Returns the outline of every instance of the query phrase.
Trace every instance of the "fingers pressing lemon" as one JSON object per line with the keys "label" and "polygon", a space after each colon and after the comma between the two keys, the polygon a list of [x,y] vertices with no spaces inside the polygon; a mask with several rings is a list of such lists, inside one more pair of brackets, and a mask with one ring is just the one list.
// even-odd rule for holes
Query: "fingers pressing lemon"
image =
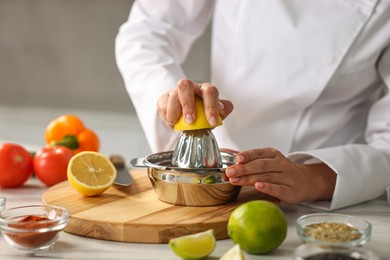
{"label": "fingers pressing lemon", "polygon": [[175,238],[169,240],[169,245],[173,252],[178,256],[184,259],[190,259],[194,260],[198,259],[202,259],[206,257],[211,254],[214,249],[216,245],[216,239],[214,235],[213,230],[209,230],[194,234],[182,236]]}
{"label": "fingers pressing lemon", "polygon": [[117,173],[116,169],[112,162],[104,155],[100,153],[96,152],[87,151],[76,154],[72,157],[68,165],[67,172],[68,181],[73,188],[83,195],[88,196],[94,196],[102,193],[110,187],[113,183],[116,177]]}
{"label": "fingers pressing lemon", "polygon": [[[196,111],[196,116],[195,121],[191,124],[186,123],[184,118],[183,113],[176,124],[175,123],[174,129],[179,131],[192,130],[204,129],[213,128],[208,122],[205,113],[204,109],[203,102],[200,98],[196,97],[195,101]],[[222,125],[222,119],[219,115],[218,118],[216,127]]]}

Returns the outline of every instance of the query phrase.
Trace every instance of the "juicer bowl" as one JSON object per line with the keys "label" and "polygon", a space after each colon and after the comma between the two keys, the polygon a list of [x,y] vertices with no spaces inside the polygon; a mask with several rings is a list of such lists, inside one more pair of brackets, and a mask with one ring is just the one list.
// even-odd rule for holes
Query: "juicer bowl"
{"label": "juicer bowl", "polygon": [[129,163],[134,167],[147,167],[147,171],[149,179],[159,200],[176,205],[193,206],[212,206],[225,204],[236,200],[242,187],[230,184],[224,177],[225,168],[235,163],[235,154],[221,151],[222,164],[222,168],[183,168],[172,166],[172,159],[173,151],[169,151],[150,155],[144,158],[135,158]]}

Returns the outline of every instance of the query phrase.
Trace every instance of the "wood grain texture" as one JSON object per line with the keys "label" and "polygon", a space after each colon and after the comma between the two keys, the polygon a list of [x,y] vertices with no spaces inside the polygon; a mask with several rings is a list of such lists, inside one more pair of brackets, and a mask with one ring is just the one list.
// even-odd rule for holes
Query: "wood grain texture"
{"label": "wood grain texture", "polygon": [[279,203],[274,199],[266,196],[251,188],[246,187],[242,189],[237,200],[228,204],[217,206],[200,207],[178,206],[159,201],[147,176],[146,170],[140,169],[132,169],[131,174],[134,180],[133,184],[128,187],[114,185],[101,195],[93,197],[85,197],[76,191],[65,181],[49,188],[43,195],[42,199],[44,204],[58,205],[67,208],[70,212],[70,222],[64,231],[73,234],[98,239],[126,242],[143,243],[168,243],[169,239],[179,236],[196,233],[210,229],[214,229],[214,234],[218,240],[228,238],[227,231],[227,223],[231,212],[239,205],[247,201],[257,199],[263,199]]}

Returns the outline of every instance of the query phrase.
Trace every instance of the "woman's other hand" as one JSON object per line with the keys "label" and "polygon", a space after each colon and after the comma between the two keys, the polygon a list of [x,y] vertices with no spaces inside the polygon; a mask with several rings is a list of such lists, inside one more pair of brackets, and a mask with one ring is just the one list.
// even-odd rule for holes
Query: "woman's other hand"
{"label": "woman's other hand", "polygon": [[219,91],[214,85],[207,83],[198,84],[186,79],[181,79],[174,88],[160,96],[157,103],[159,115],[169,127],[173,128],[173,127],[183,113],[186,122],[190,124],[190,123],[194,122],[196,116],[195,101],[196,96],[200,97],[203,101],[206,116],[210,125],[216,126],[218,115],[220,115],[222,119],[226,118],[233,110],[233,105],[231,101],[219,99]]}
{"label": "woman's other hand", "polygon": [[336,173],[324,163],[310,164],[295,164],[286,157],[279,151],[273,148],[262,148],[239,152],[236,156],[237,164],[230,166],[226,169],[226,175],[232,185],[249,186],[253,186],[261,192],[277,198],[283,202],[291,204],[296,204],[304,202],[319,200],[329,200],[332,198],[336,180]]}

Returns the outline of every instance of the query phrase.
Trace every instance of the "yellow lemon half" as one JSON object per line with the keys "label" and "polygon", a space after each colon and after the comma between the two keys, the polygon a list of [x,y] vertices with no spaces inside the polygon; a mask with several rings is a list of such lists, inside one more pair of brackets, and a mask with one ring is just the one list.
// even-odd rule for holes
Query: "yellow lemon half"
{"label": "yellow lemon half", "polygon": [[[181,131],[190,130],[195,130],[202,129],[213,128],[208,122],[205,113],[202,99],[196,97],[195,101],[196,111],[196,116],[195,121],[191,124],[186,123],[183,114],[180,117],[177,123],[175,124],[174,129],[177,130]],[[222,125],[222,119],[219,115],[218,118],[216,127]]]}
{"label": "yellow lemon half", "polygon": [[239,205],[231,214],[228,223],[228,234],[235,244],[239,244],[242,250],[243,250],[250,254],[267,254],[279,247],[284,240],[287,234],[287,220],[282,210],[276,205],[268,201],[260,200],[255,200]]}
{"label": "yellow lemon half", "polygon": [[104,155],[97,152],[87,151],[76,154],[72,157],[68,165],[67,172],[68,181],[73,188],[83,195],[88,196],[94,196],[102,193],[110,187],[113,183],[116,177],[117,172],[115,167],[111,161]]}
{"label": "yellow lemon half", "polygon": [[214,235],[213,230],[209,230],[202,232],[170,239],[169,246],[176,255],[184,259],[195,260],[204,258],[211,254],[214,249],[216,245],[216,240]]}

